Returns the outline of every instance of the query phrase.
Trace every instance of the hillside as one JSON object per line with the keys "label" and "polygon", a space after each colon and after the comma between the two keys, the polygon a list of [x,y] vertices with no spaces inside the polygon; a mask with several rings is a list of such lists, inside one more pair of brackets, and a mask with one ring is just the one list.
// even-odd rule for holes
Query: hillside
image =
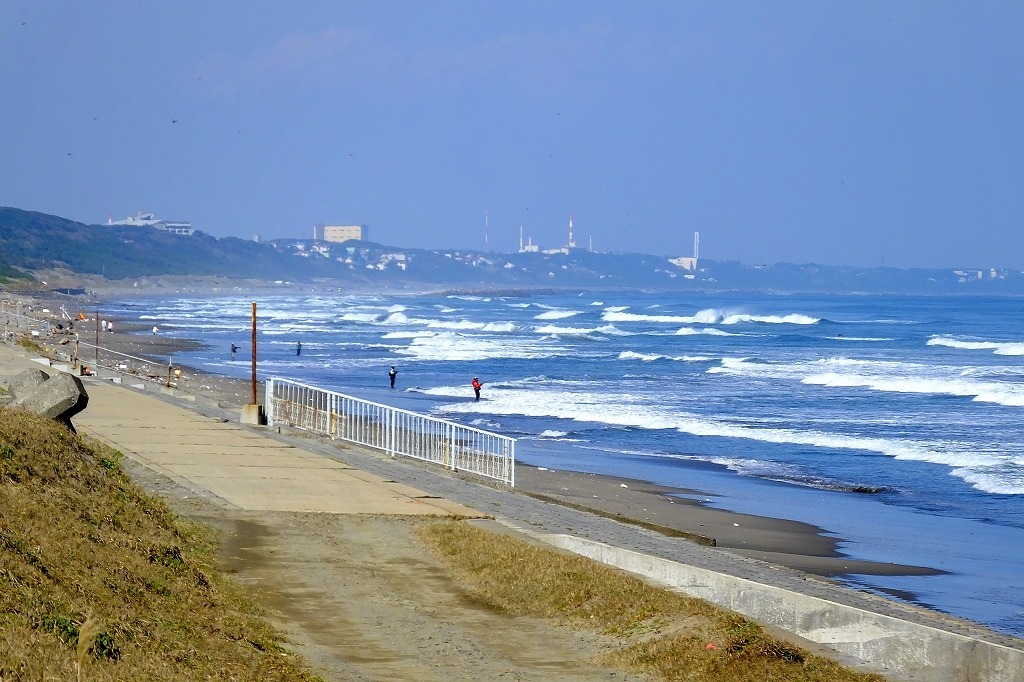
{"label": "hillside", "polygon": [[668,256],[628,253],[602,253],[578,249],[509,254],[469,249],[412,249],[359,241],[340,243],[285,238],[263,243],[231,237],[215,238],[198,231],[192,236],[175,235],[148,227],[88,225],[41,213],[0,207],[0,284],[12,277],[29,278],[36,272],[58,270],[114,281],[163,276],[224,278],[238,280],[303,283],[321,281],[365,287],[449,286],[478,289],[520,287],[645,288],[669,290],[776,290],[781,291],[1024,294],[1024,272],[980,267],[937,269],[867,268],[784,263],[757,265],[701,259],[697,270],[686,270],[672,262]]}
{"label": "hillside", "polygon": [[292,262],[285,256],[261,244],[236,238],[217,239],[201,233],[184,237],[146,228],[119,226],[86,225],[55,216],[9,208],[0,208],[0,265],[30,271],[62,267],[81,274],[98,275],[114,280],[152,275],[217,275],[226,277],[274,279],[289,275],[294,269]]}

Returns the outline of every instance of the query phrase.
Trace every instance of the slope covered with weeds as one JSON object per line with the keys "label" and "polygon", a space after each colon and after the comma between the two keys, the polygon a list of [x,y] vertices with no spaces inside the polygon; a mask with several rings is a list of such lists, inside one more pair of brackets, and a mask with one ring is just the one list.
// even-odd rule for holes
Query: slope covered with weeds
{"label": "slope covered with weeds", "polygon": [[185,680],[207,679],[316,680],[293,656],[281,649],[277,636],[233,585],[219,576],[215,568],[215,546],[210,532],[175,517],[161,501],[141,493],[120,470],[117,453],[85,442],[59,424],[18,410],[0,408],[0,680],[84,679]]}
{"label": "slope covered with weeds", "polygon": [[884,682],[880,676],[854,671],[772,636],[753,622],[704,601],[653,586],[644,580],[585,558],[534,545],[510,537],[485,531],[465,522],[451,521],[419,526],[420,538],[436,553],[474,597],[504,612],[546,618],[572,626],[595,630],[617,638],[622,646],[606,654],[602,662],[670,681],[733,682]]}

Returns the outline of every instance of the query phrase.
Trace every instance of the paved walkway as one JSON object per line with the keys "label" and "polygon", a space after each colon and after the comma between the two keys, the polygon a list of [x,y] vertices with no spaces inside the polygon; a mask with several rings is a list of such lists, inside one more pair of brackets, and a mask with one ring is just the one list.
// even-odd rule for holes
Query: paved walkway
{"label": "paved walkway", "polygon": [[[255,511],[319,512],[345,514],[420,515],[482,517],[474,510],[330,458],[271,438],[223,417],[208,417],[152,395],[95,379],[83,379],[90,398],[88,408],[73,419],[76,429],[113,447],[139,463],[162,474],[186,488],[218,497],[226,506]],[[15,375],[24,369],[42,367],[11,348],[0,345],[0,375]]]}

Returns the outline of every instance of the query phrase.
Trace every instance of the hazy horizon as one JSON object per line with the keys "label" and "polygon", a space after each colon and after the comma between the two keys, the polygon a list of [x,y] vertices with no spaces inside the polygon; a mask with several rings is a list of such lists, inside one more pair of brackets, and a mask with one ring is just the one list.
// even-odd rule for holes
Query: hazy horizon
{"label": "hazy horizon", "polygon": [[813,3],[541,2],[339,3],[312,0],[294,7],[260,2],[146,4],[111,2],[94,7],[63,0],[47,3],[11,0],[0,5],[1,204],[97,224],[146,210],[168,220],[186,220],[215,237],[310,238],[313,224],[368,224],[372,241],[404,247],[517,250],[520,231],[544,249],[564,245],[573,213],[576,243],[599,251],[691,255],[694,230],[701,233],[701,256],[722,261],[904,267],[1023,267],[1024,85],[1017,72],[1024,61],[1024,6],[1020,3]]}

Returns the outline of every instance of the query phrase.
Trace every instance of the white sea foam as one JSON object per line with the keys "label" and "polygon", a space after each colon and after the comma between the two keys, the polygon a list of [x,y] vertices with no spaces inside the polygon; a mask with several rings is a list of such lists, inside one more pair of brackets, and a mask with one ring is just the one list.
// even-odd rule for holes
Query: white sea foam
{"label": "white sea foam", "polygon": [[434,361],[476,361],[494,358],[521,359],[532,359],[576,354],[570,348],[537,340],[521,339],[509,344],[505,339],[464,335],[451,332],[443,332],[427,337],[418,337],[413,339],[409,346],[397,349],[397,353],[417,360]]}
{"label": "white sea foam", "polygon": [[511,322],[491,322],[487,323],[468,320],[429,320],[424,323],[429,329],[441,329],[457,331],[476,331],[499,332],[511,332],[516,330],[515,324]]}
{"label": "white sea foam", "polygon": [[603,314],[603,319],[612,322],[646,322],[696,324],[711,324],[730,325],[744,323],[811,325],[818,323],[821,319],[801,314],[793,313],[782,315],[753,315],[749,314],[723,311],[716,309],[704,309],[690,316],[676,315],[653,315],[628,312],[606,308]]}
{"label": "white sea foam", "polygon": [[714,374],[720,373],[739,376],[793,380],[806,384],[837,388],[859,387],[882,392],[939,395],[966,397],[978,402],[988,402],[1010,407],[1024,407],[1024,384],[979,378],[964,373],[964,368],[900,362],[861,360],[845,358],[829,358],[806,362],[786,363],[767,363],[738,358],[724,358],[719,367],[708,368],[707,373]]}
{"label": "white sea foam", "polygon": [[729,332],[711,327],[707,327],[702,329],[698,329],[691,327],[682,327],[675,332],[676,335],[684,336],[699,335],[722,336],[747,336],[744,334]]}
{"label": "white sea foam", "polygon": [[382,335],[381,338],[386,339],[391,339],[414,338],[432,336],[437,332],[423,330],[425,331],[400,331],[390,332]]}
{"label": "white sea foam", "polygon": [[763,323],[767,325],[817,325],[822,319],[801,314],[794,311],[789,314],[783,315],[752,315],[736,313],[723,315],[721,325],[736,325],[740,323]]}
{"label": "white sea foam", "polygon": [[544,325],[535,328],[534,331],[539,334],[552,335],[586,335],[596,333],[600,330],[597,328],[586,328],[564,327],[553,325]]}
{"label": "white sea foam", "polygon": [[563,310],[555,309],[553,310],[548,310],[535,316],[535,319],[542,320],[555,320],[568,318],[580,314],[580,311],[570,310]]}
{"label": "white sea foam", "polygon": [[[705,437],[743,439],[782,445],[798,445],[832,449],[872,452],[899,460],[921,461],[950,467],[950,473],[963,479],[980,490],[1024,495],[1024,487],[1003,476],[994,481],[987,479],[997,467],[1007,466],[1007,458],[997,455],[960,450],[957,443],[925,443],[907,439],[889,439],[786,428],[763,428],[734,423],[723,419],[709,418],[689,413],[680,413],[645,404],[642,396],[619,395],[614,405],[609,404],[608,396],[601,393],[585,392],[535,390],[531,391],[493,389],[486,402],[444,405],[443,411],[459,413],[486,412],[492,414],[558,418],[578,421],[647,429],[674,429],[682,433]],[[459,387],[437,390],[436,395],[464,395],[466,389]]]}
{"label": "white sea foam", "polygon": [[384,324],[391,325],[406,325],[410,323],[410,319],[402,312],[393,312],[386,317],[383,321]]}
{"label": "white sea foam", "polygon": [[659,360],[666,360],[686,362],[701,362],[712,361],[717,358],[702,356],[670,356],[655,354],[640,353],[633,351],[624,351],[619,354],[618,359],[623,360],[639,360],[645,362],[649,362]]}
{"label": "white sea foam", "polygon": [[339,319],[343,321],[362,322],[377,322],[383,315],[379,313],[355,312],[348,312],[339,316]]}
{"label": "white sea foam", "polygon": [[969,341],[963,340],[945,336],[934,336],[928,340],[927,345],[934,346],[942,346],[966,350],[991,350],[994,355],[1017,356],[1024,355],[1024,343],[1017,342]]}
{"label": "white sea foam", "polygon": [[552,430],[543,430],[538,436],[539,438],[556,439],[561,439],[568,435],[568,432],[564,431]]}

